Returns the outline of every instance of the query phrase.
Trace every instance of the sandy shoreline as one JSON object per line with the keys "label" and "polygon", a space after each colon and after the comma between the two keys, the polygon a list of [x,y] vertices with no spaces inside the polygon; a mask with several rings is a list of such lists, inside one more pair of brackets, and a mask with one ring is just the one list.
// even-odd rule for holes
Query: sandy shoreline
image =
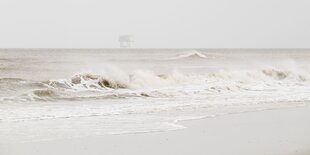
{"label": "sandy shoreline", "polygon": [[199,154],[203,155],[207,154],[220,155],[277,155],[305,155],[310,154],[310,106],[295,108],[263,111],[229,115],[212,118],[180,122],[188,128],[175,131],[133,134],[115,135],[108,135],[65,140],[59,140],[43,142],[33,142],[20,144],[0,145],[0,155],[22,155],[26,154],[33,155],[58,155],[62,154],[71,155],[83,155],[90,154],[94,155],[109,154],[152,154],[156,155],[161,154],[195,154]]}

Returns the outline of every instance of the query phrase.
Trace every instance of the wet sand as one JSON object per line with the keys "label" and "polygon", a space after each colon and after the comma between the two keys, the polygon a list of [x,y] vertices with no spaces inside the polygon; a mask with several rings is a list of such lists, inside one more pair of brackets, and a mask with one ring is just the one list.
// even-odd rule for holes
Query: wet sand
{"label": "wet sand", "polygon": [[186,129],[174,131],[146,133],[115,135],[109,135],[97,136],[74,139],[24,143],[18,144],[0,145],[0,155],[23,155],[27,154],[32,155],[59,155],[63,154],[70,155],[99,155],[106,154],[111,155],[132,154],[139,155],[152,154],[157,155],[162,154],[173,155],[171,154],[182,155],[207,155],[205,154],[215,155],[306,155],[310,154],[310,106],[294,108],[243,113],[226,115],[218,117],[179,122],[187,127]]}

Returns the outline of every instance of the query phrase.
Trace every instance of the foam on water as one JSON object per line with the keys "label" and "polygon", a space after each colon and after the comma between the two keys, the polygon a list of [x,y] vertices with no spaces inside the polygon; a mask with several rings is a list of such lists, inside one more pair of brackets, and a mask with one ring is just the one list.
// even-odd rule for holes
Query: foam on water
{"label": "foam on water", "polygon": [[[169,53],[165,51],[152,52],[144,51],[144,53],[132,51],[128,52],[124,51],[114,53],[102,51],[92,52],[77,52],[49,53],[49,59],[37,52],[31,52],[34,56],[28,59],[19,61],[10,60],[12,71],[0,72],[0,138],[0,143],[49,139],[58,138],[68,138],[95,135],[174,130],[184,128],[177,124],[177,120],[195,119],[205,117],[212,117],[225,114],[297,106],[305,104],[310,100],[310,76],[307,52],[296,54],[293,58],[291,53],[285,56],[287,61],[283,61],[281,54],[271,60],[270,55],[253,52],[247,55],[242,53],[237,54],[224,52],[220,53],[205,52],[201,50],[173,51]],[[16,53],[1,53],[5,57],[17,57]],[[27,66],[23,61],[34,61],[40,64]],[[214,57],[210,59],[212,55],[221,55],[230,60]],[[124,61],[126,57],[134,61]],[[246,57],[247,61],[238,57]]]}
{"label": "foam on water", "polygon": [[194,58],[203,59],[208,58],[208,56],[201,53],[197,51],[193,50],[194,51],[185,52],[187,53],[180,54],[174,57],[166,59],[169,60],[177,60],[192,59],[196,59]]}
{"label": "foam on water", "polygon": [[[220,71],[214,73],[202,74],[184,74],[175,71],[168,74],[155,74],[154,72],[147,70],[139,70],[129,74],[124,73],[110,74],[105,74],[83,73],[75,75],[71,78],[58,80],[51,80],[39,82],[28,81],[20,79],[1,79],[0,84],[5,84],[10,88],[18,90],[21,88],[26,89],[28,88],[28,93],[23,92],[19,95],[16,96],[16,100],[9,97],[11,101],[17,102],[19,101],[40,100],[73,100],[101,98],[117,98],[140,97],[173,97],[181,94],[184,96],[190,96],[194,94],[185,91],[190,89],[197,93],[220,91],[226,89],[230,92],[237,92],[242,90],[242,87],[248,84],[258,83],[267,89],[275,86],[289,84],[298,86],[307,85],[309,80],[309,73],[305,71],[301,72],[287,70],[269,69],[263,69],[259,70]],[[211,85],[217,85],[214,87],[208,87]],[[1,99],[4,100],[5,96]]]}

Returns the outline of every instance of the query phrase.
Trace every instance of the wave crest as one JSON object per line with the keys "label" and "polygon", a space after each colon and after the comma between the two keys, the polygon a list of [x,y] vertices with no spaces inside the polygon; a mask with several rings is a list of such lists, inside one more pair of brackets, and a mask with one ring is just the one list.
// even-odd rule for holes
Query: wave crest
{"label": "wave crest", "polygon": [[[225,92],[247,91],[253,88],[243,88],[246,84],[262,85],[267,89],[273,87],[281,87],[287,85],[303,85],[310,80],[310,74],[306,71],[270,69],[259,69],[255,70],[221,71],[218,72],[205,74],[182,74],[178,72],[173,72],[169,74],[156,74],[151,71],[140,70],[129,74],[119,74],[113,75],[112,73],[108,74],[98,74],[86,73],[74,75],[73,77],[68,79],[52,80],[41,82],[22,83],[16,86],[16,89],[25,86],[31,91],[26,94],[23,94],[19,97],[24,100],[69,100],[92,99],[116,99],[136,97],[168,97],[190,95],[194,95],[203,93],[210,94]],[[21,79],[13,79],[18,81]],[[8,101],[12,99],[4,99]],[[36,84],[36,86],[31,85]]]}
{"label": "wave crest", "polygon": [[196,59],[194,58],[199,59],[203,59],[207,58],[207,56],[197,51],[190,51],[192,52],[187,52],[187,53],[176,56],[177,57],[170,58],[167,60],[172,60],[187,59],[191,59],[189,58]]}
{"label": "wave crest", "polygon": [[221,79],[231,80],[246,81],[250,80],[254,81],[257,80],[287,80],[304,81],[308,81],[310,76],[309,73],[302,71],[304,72],[292,71],[288,70],[268,69],[262,69],[260,70],[254,70],[234,71],[220,71],[216,73],[210,74],[210,77]]}
{"label": "wave crest", "polygon": [[72,78],[71,79],[71,83],[74,84],[80,84],[84,82],[82,81],[93,81],[94,83],[93,85],[89,85],[95,87],[93,88],[98,88],[98,85],[103,88],[111,88],[115,89],[122,88],[128,88],[128,85],[119,81],[115,81],[114,79],[110,79],[103,76],[91,74],[87,73],[88,74],[76,75]]}

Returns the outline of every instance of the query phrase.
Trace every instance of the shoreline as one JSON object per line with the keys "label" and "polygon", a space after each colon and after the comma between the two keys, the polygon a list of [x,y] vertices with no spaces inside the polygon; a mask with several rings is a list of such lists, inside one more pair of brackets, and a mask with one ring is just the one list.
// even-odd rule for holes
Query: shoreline
{"label": "shoreline", "polygon": [[16,144],[0,145],[0,155],[10,155],[29,154],[34,155],[45,154],[49,155],[64,154],[84,155],[85,154],[136,154],[140,155],[147,154],[211,154],[226,155],[230,154],[249,155],[258,155],[262,154],[271,155],[305,155],[310,154],[310,124],[310,106],[306,105],[301,107],[267,110],[252,112],[224,115],[216,117],[179,121],[178,124],[185,125],[185,129],[161,132],[136,133],[113,135],[107,135],[70,139],[34,142]]}

